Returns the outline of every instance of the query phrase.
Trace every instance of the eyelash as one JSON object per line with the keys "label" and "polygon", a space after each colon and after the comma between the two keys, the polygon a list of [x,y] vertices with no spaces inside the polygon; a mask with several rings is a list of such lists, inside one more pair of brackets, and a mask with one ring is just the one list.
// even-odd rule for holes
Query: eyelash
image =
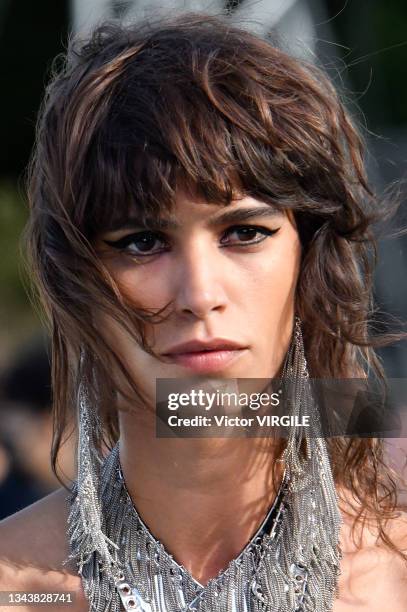
{"label": "eyelash", "polygon": [[[158,232],[147,230],[142,231],[126,235],[118,240],[114,241],[105,240],[104,242],[110,246],[122,252],[139,257],[150,257],[152,256],[168,250],[168,246],[148,253],[134,253],[130,250],[128,248],[132,243],[144,236],[160,239],[165,242],[163,235]],[[252,246],[261,243],[268,237],[276,233],[280,228],[274,229],[270,229],[263,226],[251,225],[238,225],[230,227],[225,233],[224,236],[237,231],[248,230],[253,230],[264,235],[260,239],[244,241],[239,243],[235,243],[231,245],[226,244],[222,246],[232,246],[240,248],[248,246]]]}

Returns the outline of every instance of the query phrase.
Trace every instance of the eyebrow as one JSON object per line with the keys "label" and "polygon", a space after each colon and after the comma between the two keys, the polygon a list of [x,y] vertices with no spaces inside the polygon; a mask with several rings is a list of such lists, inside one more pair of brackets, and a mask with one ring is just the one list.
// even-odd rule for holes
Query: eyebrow
{"label": "eyebrow", "polygon": [[[205,225],[210,228],[232,223],[238,223],[253,218],[269,218],[278,216],[284,214],[283,211],[271,205],[267,205],[259,207],[254,207],[236,208],[222,212],[222,213],[208,219]],[[137,228],[145,228],[157,230],[175,230],[181,227],[174,218],[148,218],[142,219],[135,217],[129,217],[124,221],[118,221],[109,228],[109,231],[114,231]]]}

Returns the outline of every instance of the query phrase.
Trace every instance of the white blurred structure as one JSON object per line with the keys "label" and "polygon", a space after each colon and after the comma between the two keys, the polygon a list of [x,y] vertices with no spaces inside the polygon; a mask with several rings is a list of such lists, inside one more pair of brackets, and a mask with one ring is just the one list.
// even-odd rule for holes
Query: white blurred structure
{"label": "white blurred structure", "polygon": [[[232,23],[237,23],[265,37],[272,29],[277,29],[279,35],[293,52],[299,55],[313,56],[315,51],[315,33],[310,9],[307,0],[243,0],[235,3],[235,7],[230,10],[229,18]],[[84,33],[91,29],[104,19],[108,18],[119,17],[127,21],[141,19],[151,14],[156,14],[163,12],[170,14],[188,11],[201,11],[211,14],[218,15],[224,13],[227,8],[227,2],[222,0],[71,0],[71,16],[72,28],[75,33]]]}
{"label": "white blurred structure", "polygon": [[111,0],[71,0],[71,22],[73,31],[77,33],[91,29],[102,19],[111,16]]}

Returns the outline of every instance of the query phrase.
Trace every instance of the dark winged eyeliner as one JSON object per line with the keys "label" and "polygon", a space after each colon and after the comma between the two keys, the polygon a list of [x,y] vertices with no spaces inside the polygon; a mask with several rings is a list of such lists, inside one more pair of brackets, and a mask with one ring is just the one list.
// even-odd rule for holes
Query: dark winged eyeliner
{"label": "dark winged eyeliner", "polygon": [[[130,244],[134,239],[141,234],[148,232],[155,233],[159,236],[159,232],[152,230],[144,229],[126,235],[119,239],[114,241],[105,239],[103,240],[106,244],[115,248],[124,248]],[[272,229],[267,228],[262,226],[252,225],[240,225],[236,224],[228,229],[226,233],[230,233],[237,230],[246,228],[251,229],[256,229],[261,233],[265,235],[272,235],[279,231],[280,228]],[[250,241],[243,241],[240,245],[250,244]]]}

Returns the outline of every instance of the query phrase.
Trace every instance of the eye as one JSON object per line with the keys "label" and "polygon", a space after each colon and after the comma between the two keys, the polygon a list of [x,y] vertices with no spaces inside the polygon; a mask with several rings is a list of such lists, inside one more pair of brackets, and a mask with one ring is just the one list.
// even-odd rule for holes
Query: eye
{"label": "eye", "polygon": [[161,252],[166,249],[167,244],[163,236],[162,236],[157,232],[147,230],[140,232],[129,234],[115,241],[104,240],[105,243],[114,248],[133,255],[142,256],[149,256]]}
{"label": "eye", "polygon": [[[222,238],[221,243],[222,245],[231,246],[245,246],[257,244],[263,242],[268,237],[278,232],[280,228],[272,229],[261,226],[249,225],[240,225],[229,228]],[[235,236],[236,237],[231,239],[231,236]]]}
{"label": "eye", "polygon": [[[168,250],[170,247],[166,238],[160,232],[149,230],[145,230],[129,234],[117,240],[103,240],[106,244],[122,252],[132,256],[143,257],[147,257],[155,255]],[[221,246],[233,246],[242,247],[254,245],[261,243],[268,237],[278,232],[280,228],[272,229],[263,226],[249,225],[237,225],[229,228],[223,235],[220,241]]]}

